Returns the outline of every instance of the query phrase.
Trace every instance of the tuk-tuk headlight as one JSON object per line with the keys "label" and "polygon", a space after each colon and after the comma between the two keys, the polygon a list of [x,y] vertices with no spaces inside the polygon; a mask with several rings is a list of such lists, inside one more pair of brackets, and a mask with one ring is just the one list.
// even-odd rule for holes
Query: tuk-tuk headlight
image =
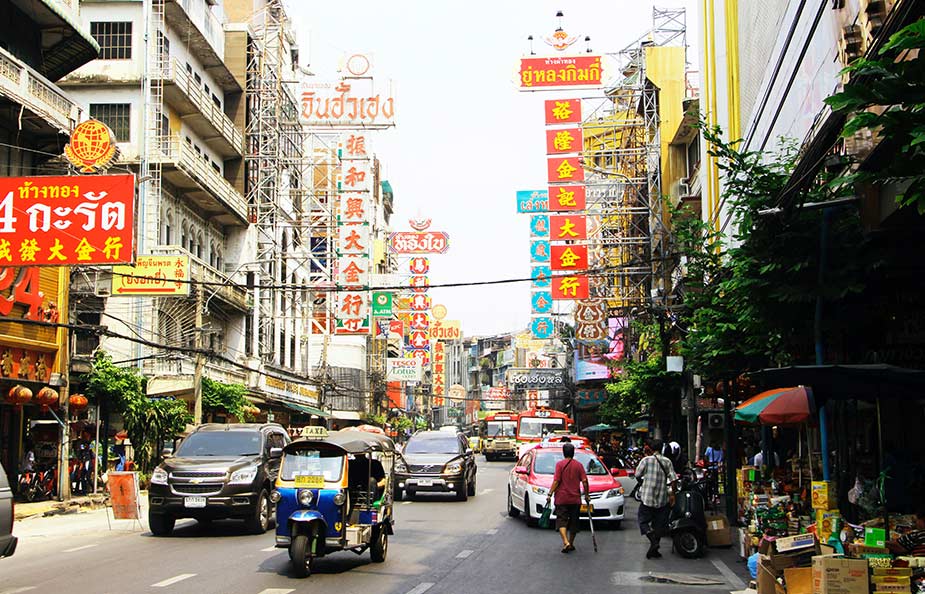
{"label": "tuk-tuk headlight", "polygon": [[279,491],[274,489],[270,494],[269,498],[272,503],[278,503],[281,499],[282,495]]}
{"label": "tuk-tuk headlight", "polygon": [[299,503],[303,506],[308,506],[312,503],[314,496],[312,491],[308,489],[300,489],[298,492],[298,499]]}
{"label": "tuk-tuk headlight", "polygon": [[341,491],[334,495],[333,502],[336,506],[340,506],[344,504],[346,500],[345,494]]}

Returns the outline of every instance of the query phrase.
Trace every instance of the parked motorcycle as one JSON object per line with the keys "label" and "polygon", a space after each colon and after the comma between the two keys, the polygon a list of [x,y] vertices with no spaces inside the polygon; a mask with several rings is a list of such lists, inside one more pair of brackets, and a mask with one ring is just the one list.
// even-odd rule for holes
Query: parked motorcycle
{"label": "parked motorcycle", "polygon": [[675,497],[675,502],[669,514],[669,533],[673,542],[673,549],[686,558],[694,558],[702,556],[705,550],[707,526],[705,511],[705,479],[698,480],[692,471],[688,469],[681,474],[680,487]]}

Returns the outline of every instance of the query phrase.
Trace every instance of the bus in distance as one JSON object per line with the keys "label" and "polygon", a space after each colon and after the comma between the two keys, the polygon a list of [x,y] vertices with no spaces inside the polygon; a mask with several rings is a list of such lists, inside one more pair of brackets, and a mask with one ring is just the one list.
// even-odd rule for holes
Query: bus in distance
{"label": "bus in distance", "polygon": [[516,436],[518,413],[511,410],[492,411],[482,422],[482,430],[481,449],[487,460],[491,461],[504,457],[515,459],[517,452]]}

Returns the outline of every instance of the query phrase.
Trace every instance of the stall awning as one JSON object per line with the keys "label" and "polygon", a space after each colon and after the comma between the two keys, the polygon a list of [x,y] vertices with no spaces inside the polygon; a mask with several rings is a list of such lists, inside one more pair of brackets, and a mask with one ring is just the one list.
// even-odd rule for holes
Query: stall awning
{"label": "stall awning", "polygon": [[333,410],[329,416],[335,419],[342,420],[361,420],[360,412],[354,411],[349,411]]}
{"label": "stall awning", "polygon": [[297,412],[314,415],[327,418],[330,414],[318,408],[302,404],[295,403],[287,401],[277,400],[274,399],[269,401],[277,403]]}
{"label": "stall awning", "polygon": [[644,421],[639,421],[630,425],[628,430],[632,432],[649,432],[649,420],[642,420]]}
{"label": "stall awning", "polygon": [[736,407],[735,414],[735,421],[747,423],[769,425],[795,425],[808,421],[815,411],[814,403],[811,389],[803,386],[766,390]]}

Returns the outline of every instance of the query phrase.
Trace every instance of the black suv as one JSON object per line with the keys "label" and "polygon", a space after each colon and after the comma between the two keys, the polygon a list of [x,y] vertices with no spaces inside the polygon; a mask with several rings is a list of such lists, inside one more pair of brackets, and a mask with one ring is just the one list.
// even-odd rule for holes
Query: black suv
{"label": "black suv", "polygon": [[400,458],[396,461],[394,499],[400,500],[405,492],[410,497],[419,492],[455,492],[458,500],[465,501],[468,496],[475,496],[477,467],[474,454],[464,434],[444,431],[422,431],[413,435],[405,445]]}
{"label": "black suv", "polygon": [[264,533],[275,515],[269,497],[279,470],[282,449],[291,441],[283,426],[270,424],[205,424],[197,427],[180,445],[173,456],[167,459],[152,472],[149,490],[149,522],[152,534],[159,536],[171,534],[177,518],[194,518],[203,524],[215,519],[234,518],[244,519],[250,533]]}

